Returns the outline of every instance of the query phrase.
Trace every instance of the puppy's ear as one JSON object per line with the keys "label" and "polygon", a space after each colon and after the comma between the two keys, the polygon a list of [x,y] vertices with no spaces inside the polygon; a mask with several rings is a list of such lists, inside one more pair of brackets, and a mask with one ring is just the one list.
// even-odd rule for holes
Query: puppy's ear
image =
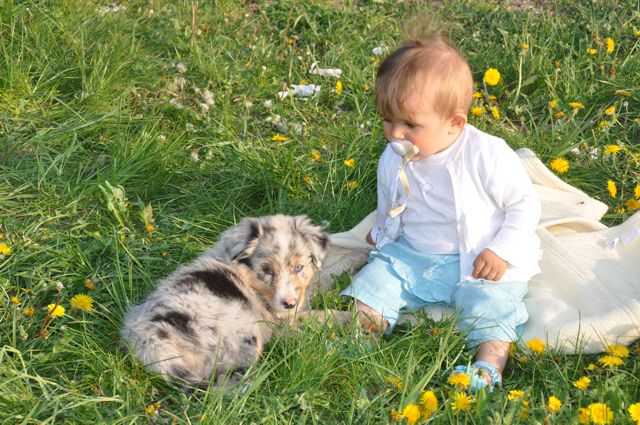
{"label": "puppy's ear", "polygon": [[205,253],[225,263],[229,263],[235,260],[248,257],[254,251],[258,241],[263,234],[263,230],[260,221],[255,218],[244,218],[238,225],[223,232],[214,246]]}
{"label": "puppy's ear", "polygon": [[294,226],[300,233],[310,246],[311,256],[312,261],[317,269],[320,269],[323,260],[327,252],[329,243],[329,234],[324,231],[321,227],[313,224],[307,216],[296,216],[294,219]]}

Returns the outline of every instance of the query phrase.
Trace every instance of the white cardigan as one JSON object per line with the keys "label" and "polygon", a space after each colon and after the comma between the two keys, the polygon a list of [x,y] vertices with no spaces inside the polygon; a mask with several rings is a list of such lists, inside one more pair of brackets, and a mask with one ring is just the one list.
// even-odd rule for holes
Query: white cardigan
{"label": "white cardigan", "polygon": [[[540,271],[538,264],[540,257],[540,241],[535,232],[541,213],[540,201],[526,172],[516,153],[501,139],[483,132],[470,125],[466,125],[451,150],[445,163],[452,184],[460,255],[461,280],[472,280],[473,262],[478,254],[487,247],[510,264],[501,281],[515,281],[526,282]],[[372,238],[377,242],[377,249],[396,239],[401,231],[401,215],[391,219],[386,212],[398,204],[398,198],[407,198],[402,185],[398,184],[398,172],[403,161],[388,145],[380,159],[378,169],[378,206],[376,212],[376,224],[371,231]],[[411,180],[411,191],[421,191],[421,187]],[[406,170],[411,173],[411,166]]]}

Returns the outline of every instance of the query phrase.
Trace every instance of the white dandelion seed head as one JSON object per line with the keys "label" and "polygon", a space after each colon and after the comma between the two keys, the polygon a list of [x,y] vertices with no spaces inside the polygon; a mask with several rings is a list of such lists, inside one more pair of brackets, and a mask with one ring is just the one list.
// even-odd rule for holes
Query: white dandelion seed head
{"label": "white dandelion seed head", "polygon": [[265,100],[263,104],[266,109],[272,109],[273,105],[273,101],[271,100]]}
{"label": "white dandelion seed head", "polygon": [[214,94],[210,90],[206,90],[203,95],[204,102],[209,106],[213,106],[214,102]]}
{"label": "white dandelion seed head", "polygon": [[56,289],[61,292],[64,287],[64,285],[59,281],[57,282],[56,283]]}
{"label": "white dandelion seed head", "polygon": [[378,46],[372,49],[372,54],[376,56],[382,56],[384,52],[383,49],[383,48]]}
{"label": "white dandelion seed head", "polygon": [[177,72],[181,74],[182,74],[186,73],[187,69],[186,65],[185,65],[182,63],[177,63],[175,66]]}
{"label": "white dandelion seed head", "polygon": [[200,109],[205,113],[209,111],[209,105],[205,103],[201,103],[200,105]]}

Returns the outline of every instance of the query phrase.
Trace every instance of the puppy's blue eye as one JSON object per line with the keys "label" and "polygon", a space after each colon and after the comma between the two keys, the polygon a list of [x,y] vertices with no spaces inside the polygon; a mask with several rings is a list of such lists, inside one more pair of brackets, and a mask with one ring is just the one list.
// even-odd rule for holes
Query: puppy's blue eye
{"label": "puppy's blue eye", "polygon": [[268,275],[272,275],[274,274],[273,269],[269,266],[263,266],[262,270],[263,270],[264,273]]}
{"label": "puppy's blue eye", "polygon": [[302,265],[296,265],[294,269],[294,272],[297,273],[301,272],[303,270],[304,266]]}

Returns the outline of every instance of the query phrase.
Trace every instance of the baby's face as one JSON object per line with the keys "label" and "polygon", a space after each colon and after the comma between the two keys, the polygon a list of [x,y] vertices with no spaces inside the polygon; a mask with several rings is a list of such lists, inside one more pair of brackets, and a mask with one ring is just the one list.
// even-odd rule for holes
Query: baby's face
{"label": "baby's face", "polygon": [[406,110],[410,112],[407,117],[383,117],[383,130],[387,140],[408,140],[418,148],[420,152],[412,159],[415,160],[435,154],[444,150],[453,144],[460,130],[452,127],[450,120],[444,119],[431,111],[431,107],[424,96],[414,92],[407,99],[405,104]]}

